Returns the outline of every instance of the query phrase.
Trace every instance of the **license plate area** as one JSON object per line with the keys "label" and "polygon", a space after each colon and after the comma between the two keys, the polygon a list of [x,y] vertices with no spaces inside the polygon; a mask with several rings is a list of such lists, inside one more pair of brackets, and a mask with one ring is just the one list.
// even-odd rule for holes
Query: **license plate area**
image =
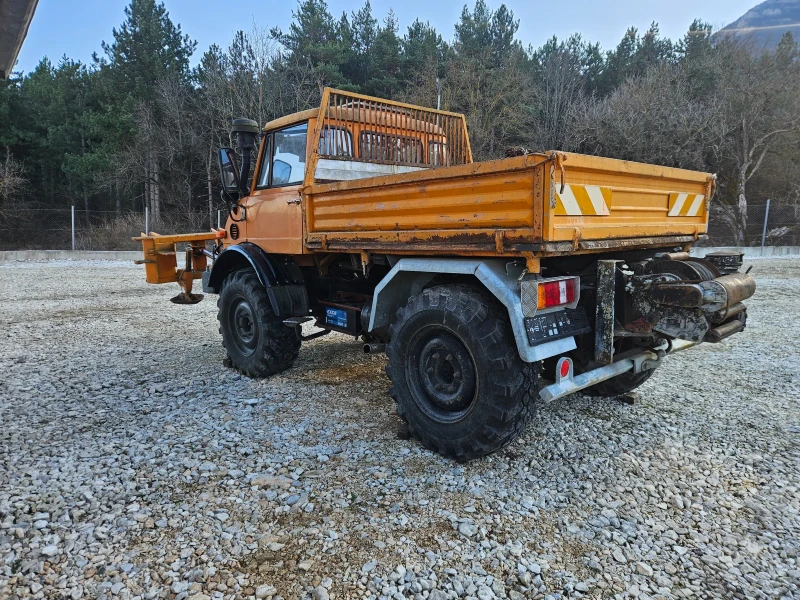
{"label": "license plate area", "polygon": [[326,324],[336,327],[343,328],[347,328],[348,324],[348,312],[344,310],[335,308],[328,307],[326,310],[325,320]]}
{"label": "license plate area", "polygon": [[525,328],[529,343],[532,346],[590,332],[591,328],[583,308],[562,310],[525,318],[524,320]]}

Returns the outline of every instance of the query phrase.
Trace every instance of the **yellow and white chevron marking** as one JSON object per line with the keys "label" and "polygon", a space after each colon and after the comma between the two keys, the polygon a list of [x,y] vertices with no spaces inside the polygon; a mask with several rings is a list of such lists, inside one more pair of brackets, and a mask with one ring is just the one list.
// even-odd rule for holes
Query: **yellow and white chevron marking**
{"label": "yellow and white chevron marking", "polygon": [[612,192],[610,188],[597,186],[572,184],[564,186],[563,192],[561,192],[561,186],[557,184],[556,190],[557,201],[554,215],[561,216],[610,216],[609,204],[610,205]]}
{"label": "yellow and white chevron marking", "polygon": [[704,204],[705,196],[701,194],[671,193],[669,196],[669,216],[683,216],[694,217],[700,215],[704,209]]}

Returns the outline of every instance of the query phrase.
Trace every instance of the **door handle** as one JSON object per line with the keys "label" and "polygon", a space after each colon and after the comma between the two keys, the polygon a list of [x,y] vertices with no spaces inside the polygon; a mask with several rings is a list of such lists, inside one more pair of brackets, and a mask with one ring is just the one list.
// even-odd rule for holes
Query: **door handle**
{"label": "door handle", "polygon": [[301,198],[299,197],[296,199],[291,199],[287,200],[287,204],[300,204],[301,202]]}

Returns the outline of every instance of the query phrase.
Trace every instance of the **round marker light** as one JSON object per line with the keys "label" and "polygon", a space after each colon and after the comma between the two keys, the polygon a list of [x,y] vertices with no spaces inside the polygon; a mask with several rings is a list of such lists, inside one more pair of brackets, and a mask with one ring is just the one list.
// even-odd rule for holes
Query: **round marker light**
{"label": "round marker light", "polygon": [[562,378],[568,376],[569,374],[570,368],[570,364],[569,360],[565,360],[561,363],[560,368],[560,374]]}

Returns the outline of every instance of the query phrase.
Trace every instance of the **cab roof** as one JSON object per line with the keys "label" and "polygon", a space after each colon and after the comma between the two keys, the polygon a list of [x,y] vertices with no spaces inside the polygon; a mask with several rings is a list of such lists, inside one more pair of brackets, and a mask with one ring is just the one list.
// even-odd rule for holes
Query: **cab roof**
{"label": "cab roof", "polygon": [[314,108],[290,114],[268,122],[264,127],[264,131],[277,129],[305,121],[318,116],[319,112],[319,108]]}

